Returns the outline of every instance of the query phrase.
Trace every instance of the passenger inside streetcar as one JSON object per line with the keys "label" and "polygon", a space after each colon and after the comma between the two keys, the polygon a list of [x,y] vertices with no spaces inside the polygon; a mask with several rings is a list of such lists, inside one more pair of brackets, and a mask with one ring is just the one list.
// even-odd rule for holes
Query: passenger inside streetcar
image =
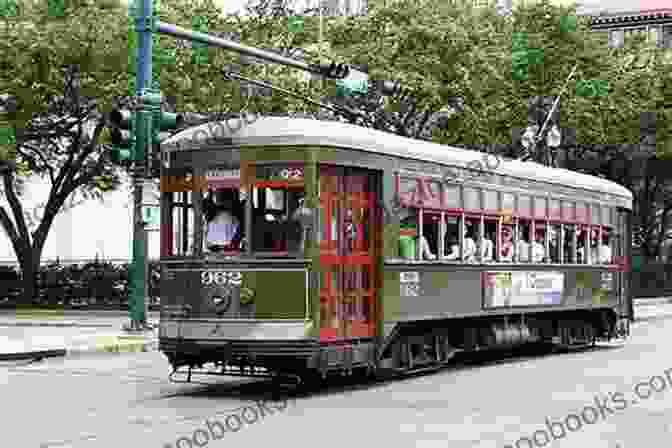
{"label": "passenger inside streetcar", "polygon": [[517,251],[517,258],[518,262],[529,262],[530,258],[530,245],[527,239],[527,235],[529,235],[529,224],[520,223],[518,229],[518,242],[516,246]]}
{"label": "passenger inside streetcar", "polygon": [[[471,237],[472,233],[471,227],[463,225],[464,239],[464,249],[463,260],[467,262],[473,262],[477,251],[475,240]],[[448,249],[446,255],[442,258],[445,260],[456,260],[460,259],[459,235],[454,231],[446,234],[446,249]]]}
{"label": "passenger inside streetcar", "polygon": [[609,231],[607,229],[603,229],[602,234],[602,240],[598,250],[599,256],[599,264],[608,264],[612,263],[612,252],[609,239],[610,239]]}
{"label": "passenger inside streetcar", "polygon": [[593,227],[590,231],[590,239],[591,243],[590,254],[590,260],[586,261],[585,251],[584,247],[579,248],[579,255],[583,263],[589,262],[592,264],[609,264],[611,260],[612,256],[611,250],[608,244],[609,240],[609,236],[607,231],[603,230],[601,242],[599,238],[599,230]]}
{"label": "passenger inside streetcar", "polygon": [[459,259],[460,248],[459,247],[459,226],[460,218],[455,216],[445,216],[445,232],[442,243],[444,244],[444,255],[441,260],[451,261]]}
{"label": "passenger inside streetcar", "polygon": [[549,228],[549,239],[550,261],[553,263],[560,263],[560,247],[562,243],[561,238],[560,240],[561,235],[560,226],[556,224],[551,224]]}
{"label": "passenger inside streetcar", "polygon": [[544,262],[546,249],[545,248],[545,228],[535,228],[535,240],[532,244],[532,263],[540,263]]}
{"label": "passenger inside streetcar", "polygon": [[476,261],[477,250],[476,241],[474,237],[476,229],[479,223],[478,221],[474,220],[468,220],[464,230],[464,256],[463,260],[466,262],[472,262]]}
{"label": "passenger inside streetcar", "polygon": [[[400,236],[400,255],[405,258],[410,259],[415,259],[415,245],[419,239],[420,247],[420,258],[426,260],[432,260],[436,259],[436,255],[431,250],[429,243],[424,235],[419,238],[417,237],[418,221],[416,213],[410,212],[409,215],[401,219],[400,226],[403,229],[408,229],[416,231],[415,237],[411,237],[403,235]],[[412,240],[414,241],[410,244],[407,243]]]}
{"label": "passenger inside streetcar", "polygon": [[475,229],[475,239],[478,249],[477,253],[481,262],[491,262],[493,259],[493,254],[494,246],[492,241],[485,235],[481,236],[480,231],[480,223],[476,223],[474,227]]}
{"label": "passenger inside streetcar", "polygon": [[211,189],[203,202],[204,215],[206,219],[206,248],[212,252],[240,250],[242,236],[242,208],[239,203],[238,198],[238,191],[231,189],[227,189],[214,192]]}
{"label": "passenger inside streetcar", "polygon": [[513,229],[511,225],[502,225],[502,241],[500,249],[500,261],[509,262],[513,260],[514,249],[513,238]]}
{"label": "passenger inside streetcar", "polygon": [[585,230],[580,227],[582,226],[576,226],[576,263],[583,264],[587,263],[586,258],[587,257],[586,252],[586,242],[588,234]]}
{"label": "passenger inside streetcar", "polygon": [[576,258],[576,249],[574,245],[574,235],[578,234],[574,225],[570,224],[564,226],[564,263],[577,263]]}

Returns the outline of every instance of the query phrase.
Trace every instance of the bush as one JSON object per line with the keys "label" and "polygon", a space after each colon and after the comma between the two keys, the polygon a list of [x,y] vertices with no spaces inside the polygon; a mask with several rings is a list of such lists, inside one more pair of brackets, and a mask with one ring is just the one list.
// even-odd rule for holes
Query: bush
{"label": "bush", "polygon": [[[58,262],[42,265],[36,276],[37,288],[34,303],[45,306],[68,306],[72,304],[73,300],[86,301],[89,307],[123,309],[127,306],[129,286],[129,263],[116,264],[95,260],[84,264],[64,265]],[[3,298],[10,296],[14,298],[20,294],[22,290],[20,271],[12,267],[0,267],[0,306],[3,305]],[[149,265],[148,282],[148,297],[160,297],[159,281],[160,277],[160,264],[153,260]],[[11,307],[16,305],[16,300],[12,299]]]}

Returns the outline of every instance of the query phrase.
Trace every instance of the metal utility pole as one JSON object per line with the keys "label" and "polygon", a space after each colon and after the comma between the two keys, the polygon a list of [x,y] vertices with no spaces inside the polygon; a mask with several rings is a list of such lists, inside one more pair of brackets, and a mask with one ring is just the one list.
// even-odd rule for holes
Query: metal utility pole
{"label": "metal utility pole", "polygon": [[145,156],[151,143],[152,131],[152,113],[161,102],[161,95],[150,91],[152,80],[152,38],[153,4],[152,0],[143,0],[136,3],[138,9],[135,18],[135,29],[138,36],[136,86],[137,91],[134,106],[135,112],[134,117],[135,123],[134,130],[136,134],[134,144],[132,176],[134,191],[133,224],[133,244],[132,259],[129,280],[129,309],[131,320],[131,329],[141,330],[147,328],[147,316],[145,303],[147,294],[147,268],[146,257],[147,239],[142,212],[143,184],[148,175]]}

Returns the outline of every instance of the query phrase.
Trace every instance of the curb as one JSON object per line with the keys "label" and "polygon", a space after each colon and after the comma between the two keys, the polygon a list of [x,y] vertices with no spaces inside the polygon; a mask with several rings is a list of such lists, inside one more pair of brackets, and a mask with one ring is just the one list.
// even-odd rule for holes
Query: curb
{"label": "curb", "polygon": [[633,299],[633,305],[638,306],[648,306],[664,304],[672,303],[672,297],[659,297],[657,298],[637,298]]}
{"label": "curb", "polygon": [[86,324],[74,322],[6,322],[0,321],[0,327],[68,327],[93,328],[109,328],[116,326],[112,324]]}
{"label": "curb", "polygon": [[[0,354],[0,361],[40,360],[48,357],[71,358],[79,358],[96,355],[101,356],[105,355],[156,351],[158,348],[158,338],[154,338],[148,341],[145,337],[135,339],[142,339],[142,341],[133,341],[103,344],[98,344],[81,348],[65,348],[41,350],[26,352]],[[128,339],[131,337],[120,337],[118,339]]]}
{"label": "curb", "polygon": [[[24,322],[18,321],[4,321],[0,318],[0,327],[54,327],[65,328],[67,327],[72,328],[76,327],[81,328],[114,328],[118,326],[116,324],[98,323],[83,323],[72,321],[57,322],[37,321],[28,321]],[[158,328],[159,325],[158,320],[157,322],[152,321],[148,322]]]}

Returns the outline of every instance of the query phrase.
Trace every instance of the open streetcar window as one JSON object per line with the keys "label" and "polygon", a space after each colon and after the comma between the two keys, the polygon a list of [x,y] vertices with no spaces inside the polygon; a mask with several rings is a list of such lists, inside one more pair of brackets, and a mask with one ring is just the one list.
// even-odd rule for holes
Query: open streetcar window
{"label": "open streetcar window", "polygon": [[443,259],[449,261],[460,260],[460,247],[461,243],[460,234],[460,229],[463,217],[457,216],[445,215],[444,255]]}
{"label": "open streetcar window", "polygon": [[435,260],[437,257],[436,243],[438,236],[438,217],[417,209],[409,208],[404,211],[400,217],[400,233],[399,248],[401,257],[410,260]]}
{"label": "open streetcar window", "polygon": [[304,188],[253,188],[254,203],[252,216],[253,242],[253,251],[259,253],[274,254],[287,254],[302,251],[305,247],[305,239],[303,223],[306,210],[304,206]]}
{"label": "open streetcar window", "polygon": [[530,254],[531,248],[530,244],[531,226],[531,221],[527,219],[518,219],[517,226],[517,234],[514,234],[515,244],[515,262],[526,263],[530,262]]}
{"label": "open streetcar window", "polygon": [[240,252],[244,245],[244,209],[239,197],[238,189],[225,188],[216,190],[209,190],[203,202],[203,214],[205,218],[205,233],[204,245],[206,250],[211,253],[226,252]]}
{"label": "open streetcar window", "polygon": [[203,247],[206,253],[219,256],[238,256],[245,254],[259,257],[296,256],[304,250],[309,235],[304,231],[312,216],[304,206],[303,168],[298,168],[276,165],[256,166],[254,176],[249,179],[251,183],[249,192],[245,189],[241,190],[241,170],[229,167],[212,167],[207,172],[208,189],[203,202],[202,220],[204,227]]}
{"label": "open streetcar window", "polygon": [[423,219],[422,218],[421,251],[422,260],[436,260],[438,256],[438,243],[440,235],[440,221],[441,217],[440,213],[423,211],[422,213]]}
{"label": "open streetcar window", "polygon": [[302,164],[272,164],[270,165],[256,165],[255,170],[255,176],[252,191],[252,201],[250,205],[251,225],[251,251],[258,257],[298,257],[303,256],[311,238],[312,211],[305,204],[304,168]]}
{"label": "open streetcar window", "polygon": [[549,224],[548,238],[549,242],[548,244],[550,263],[561,263],[562,261],[563,242],[562,229],[562,224]]}

